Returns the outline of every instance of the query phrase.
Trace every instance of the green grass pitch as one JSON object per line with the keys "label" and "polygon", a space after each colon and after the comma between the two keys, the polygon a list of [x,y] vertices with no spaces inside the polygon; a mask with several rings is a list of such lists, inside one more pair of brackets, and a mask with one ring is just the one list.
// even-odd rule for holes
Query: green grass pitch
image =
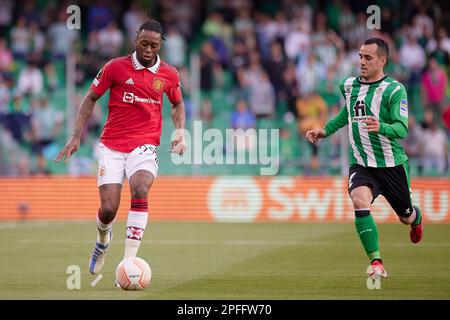
{"label": "green grass pitch", "polygon": [[[379,290],[367,288],[365,271],[369,263],[351,223],[259,223],[251,224],[229,223],[155,222],[150,220],[139,254],[151,265],[153,275],[151,286],[142,292],[125,292],[114,287],[114,271],[124,252],[125,223],[119,220],[114,227],[114,238],[102,272],[103,278],[94,288],[90,284],[96,278],[88,273],[88,262],[96,232],[95,222],[0,222],[0,299],[242,299],[450,299],[450,224],[426,225],[424,241],[416,246],[409,242],[409,227],[399,224],[379,224],[380,248],[389,277],[383,281]],[[81,290],[69,290],[65,283],[69,276],[66,272],[69,265],[78,265],[81,269]]]}

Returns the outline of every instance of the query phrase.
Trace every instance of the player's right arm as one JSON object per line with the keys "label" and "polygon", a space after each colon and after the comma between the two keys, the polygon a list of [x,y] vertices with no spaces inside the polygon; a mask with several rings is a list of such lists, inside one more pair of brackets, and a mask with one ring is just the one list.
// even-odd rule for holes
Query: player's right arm
{"label": "player's right arm", "polygon": [[77,114],[74,130],[68,142],[60,152],[55,159],[56,162],[59,162],[63,157],[65,162],[77,151],[80,145],[81,137],[82,132],[87,122],[91,115],[96,102],[100,97],[100,96],[91,89],[89,89],[82,101]]}
{"label": "player's right arm", "polygon": [[341,128],[348,124],[348,109],[344,106],[336,116],[330,120],[328,122],[323,129],[317,129],[309,130],[306,134],[307,139],[312,143],[315,143],[318,139],[327,137],[337,131]]}
{"label": "player's right arm", "polygon": [[77,114],[74,131],[68,142],[55,159],[58,163],[63,157],[65,162],[77,151],[80,145],[81,137],[82,132],[88,120],[91,115],[96,102],[106,91],[114,85],[114,78],[111,70],[111,66],[114,60],[110,60],[98,73],[88,91],[82,101]]}

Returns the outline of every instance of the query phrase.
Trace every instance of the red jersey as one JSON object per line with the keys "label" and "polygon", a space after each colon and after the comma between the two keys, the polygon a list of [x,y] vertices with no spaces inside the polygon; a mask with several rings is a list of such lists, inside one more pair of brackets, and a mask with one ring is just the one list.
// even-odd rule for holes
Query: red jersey
{"label": "red jersey", "polygon": [[176,104],[182,101],[182,97],[179,78],[177,70],[162,60],[157,55],[157,62],[152,67],[146,68],[139,63],[135,52],[130,55],[110,60],[98,73],[91,86],[92,91],[101,96],[110,88],[107,120],[102,133],[100,141],[109,148],[122,152],[129,153],[137,147],[144,144],[159,145],[162,126],[162,107],[163,95],[164,91],[171,103]]}

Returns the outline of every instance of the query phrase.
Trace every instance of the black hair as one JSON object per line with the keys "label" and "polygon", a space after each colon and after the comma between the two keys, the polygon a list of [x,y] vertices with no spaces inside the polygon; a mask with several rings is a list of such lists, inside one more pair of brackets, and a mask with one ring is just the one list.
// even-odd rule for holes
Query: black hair
{"label": "black hair", "polygon": [[165,39],[163,35],[163,29],[161,25],[157,20],[151,19],[142,23],[139,28],[137,32],[137,35],[139,35],[143,30],[154,31],[158,33],[160,33],[162,40],[166,40]]}
{"label": "black hair", "polygon": [[364,43],[364,45],[375,44],[377,44],[378,48],[377,49],[377,54],[379,55],[386,56],[387,60],[389,60],[389,47],[388,43],[381,38],[374,37],[367,39]]}

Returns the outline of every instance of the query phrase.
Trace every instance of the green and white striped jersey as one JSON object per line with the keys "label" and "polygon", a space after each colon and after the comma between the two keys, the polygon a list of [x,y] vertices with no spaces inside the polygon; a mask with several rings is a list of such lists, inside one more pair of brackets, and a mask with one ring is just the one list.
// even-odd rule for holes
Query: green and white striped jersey
{"label": "green and white striped jersey", "polygon": [[[327,136],[348,124],[350,165],[357,164],[367,167],[393,167],[405,162],[407,157],[402,147],[397,140],[406,137],[408,130],[408,106],[406,90],[401,83],[386,75],[376,82],[364,82],[358,77],[351,77],[343,80],[340,85],[340,89],[345,101],[345,107],[342,108],[337,116],[329,121],[324,128]],[[369,116],[375,116],[380,122],[380,129],[378,133],[367,131],[363,122]]]}

